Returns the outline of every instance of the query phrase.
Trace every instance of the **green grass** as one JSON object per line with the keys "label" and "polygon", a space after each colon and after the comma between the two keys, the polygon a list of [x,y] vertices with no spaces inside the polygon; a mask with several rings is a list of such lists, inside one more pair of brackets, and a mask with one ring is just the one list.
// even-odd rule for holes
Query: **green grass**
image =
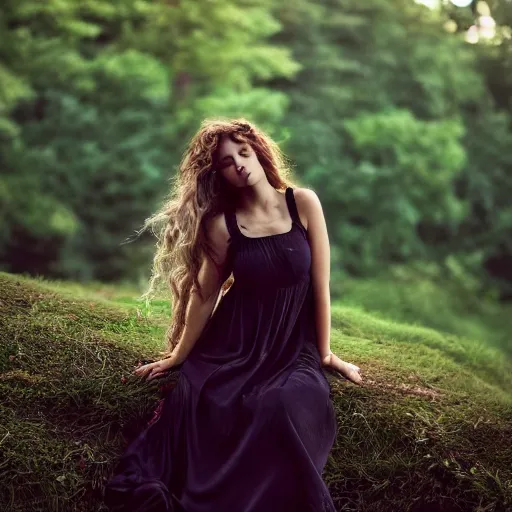
{"label": "green grass", "polygon": [[363,309],[375,316],[414,325],[433,328],[440,332],[453,334],[494,346],[504,353],[508,358],[512,360],[512,304],[501,305],[487,296],[479,296],[474,292],[475,284],[464,276],[456,279],[441,272],[438,267],[426,265],[422,267],[393,266],[380,276],[369,279],[333,279],[333,293],[343,305]]}
{"label": "green grass", "polygon": [[[373,306],[349,300],[333,303],[331,347],[341,358],[361,366],[365,385],[358,386],[328,374],[338,421],[338,435],[324,474],[338,510],[377,511],[512,510],[512,365],[499,341],[506,338],[483,321],[475,338],[453,331],[464,327],[447,328],[447,312],[442,330],[398,319],[399,311],[385,311],[375,298]],[[126,443],[149,421],[160,395],[158,382],[143,382],[132,374],[138,359],[158,357],[170,313],[168,300],[157,300],[148,311],[137,298],[141,290],[97,284],[85,286],[0,273],[0,509],[8,511],[43,510],[101,510],[101,491]],[[353,283],[352,297],[363,294]],[[376,282],[375,291],[381,292],[384,284]],[[486,343],[487,332],[497,335]],[[370,286],[360,284],[370,296]],[[445,302],[443,308],[455,307]]]}

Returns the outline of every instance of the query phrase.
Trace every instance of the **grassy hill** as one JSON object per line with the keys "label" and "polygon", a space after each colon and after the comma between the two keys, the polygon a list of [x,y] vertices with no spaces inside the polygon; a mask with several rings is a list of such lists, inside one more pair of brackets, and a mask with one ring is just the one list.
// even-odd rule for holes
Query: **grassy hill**
{"label": "grassy hill", "polygon": [[[338,420],[338,435],[324,474],[339,511],[503,511],[512,509],[512,364],[500,344],[399,321],[390,314],[343,303],[333,304],[331,346],[339,356],[362,367],[365,383],[360,387],[328,373]],[[138,360],[157,358],[169,313],[168,301],[154,301],[150,312],[141,307],[133,290],[106,286],[82,286],[0,273],[0,509],[6,511],[65,510],[91,511],[100,509],[102,488],[123,448],[151,418],[159,398],[173,382],[144,382],[132,374]]]}
{"label": "grassy hill", "polygon": [[404,323],[433,328],[438,331],[456,335],[496,347],[512,360],[512,304],[504,305],[497,304],[495,300],[478,292],[479,284],[466,275],[449,274],[441,271],[439,265],[425,265],[400,265],[390,266],[382,275],[368,279],[357,279],[334,276],[331,287],[333,293],[344,305],[366,310],[376,316]]}

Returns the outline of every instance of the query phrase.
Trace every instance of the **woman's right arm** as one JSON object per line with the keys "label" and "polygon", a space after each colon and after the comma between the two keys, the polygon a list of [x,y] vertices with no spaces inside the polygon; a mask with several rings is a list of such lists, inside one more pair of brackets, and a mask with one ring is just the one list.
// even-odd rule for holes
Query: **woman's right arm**
{"label": "woman's right arm", "polygon": [[213,255],[215,262],[209,257],[205,255],[198,275],[198,280],[202,288],[204,300],[202,300],[196,288],[192,289],[185,317],[185,325],[181,337],[172,354],[176,360],[175,364],[181,364],[186,358],[195,344],[207,323],[217,302],[222,285],[227,272],[228,260],[229,236],[223,214],[220,214],[210,220],[206,227],[207,235],[213,250]]}
{"label": "woman's right arm", "polygon": [[186,312],[185,325],[180,339],[170,357],[141,366],[135,370],[135,373],[143,378],[147,376],[147,380],[151,380],[164,374],[166,370],[183,362],[191,351],[205,326],[215,306],[223,282],[228,270],[228,259],[229,235],[223,214],[213,217],[206,227],[207,235],[213,250],[214,262],[205,254],[198,276],[198,280],[202,287],[204,300],[203,301],[195,288],[193,288]]}

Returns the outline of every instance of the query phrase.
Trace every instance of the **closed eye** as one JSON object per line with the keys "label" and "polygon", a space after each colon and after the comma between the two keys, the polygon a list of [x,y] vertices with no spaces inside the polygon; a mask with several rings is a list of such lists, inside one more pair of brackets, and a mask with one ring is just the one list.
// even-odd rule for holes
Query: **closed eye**
{"label": "closed eye", "polygon": [[[232,164],[233,162],[232,158],[231,160],[224,161],[221,165],[221,168],[225,168],[227,166]],[[244,157],[248,157],[250,156],[248,152],[242,152],[238,154]]]}

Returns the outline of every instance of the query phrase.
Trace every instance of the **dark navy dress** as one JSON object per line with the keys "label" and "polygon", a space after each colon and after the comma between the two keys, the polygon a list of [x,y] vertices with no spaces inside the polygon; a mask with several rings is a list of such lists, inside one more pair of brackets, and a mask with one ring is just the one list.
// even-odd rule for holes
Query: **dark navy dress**
{"label": "dark navy dress", "polygon": [[111,510],[150,512],[181,509],[189,512],[335,512],[334,504],[321,474],[335,439],[337,424],[328,381],[322,370],[317,344],[311,273],[311,253],[305,230],[298,215],[293,190],[290,186],[286,191],[286,199],[292,222],[291,231],[279,234],[255,238],[242,235],[233,210],[224,213],[231,238],[230,251],[235,282],[221,300],[180,370],[176,385],[164,397],[158,418],[131,443],[121,458],[105,490],[105,501]]}

